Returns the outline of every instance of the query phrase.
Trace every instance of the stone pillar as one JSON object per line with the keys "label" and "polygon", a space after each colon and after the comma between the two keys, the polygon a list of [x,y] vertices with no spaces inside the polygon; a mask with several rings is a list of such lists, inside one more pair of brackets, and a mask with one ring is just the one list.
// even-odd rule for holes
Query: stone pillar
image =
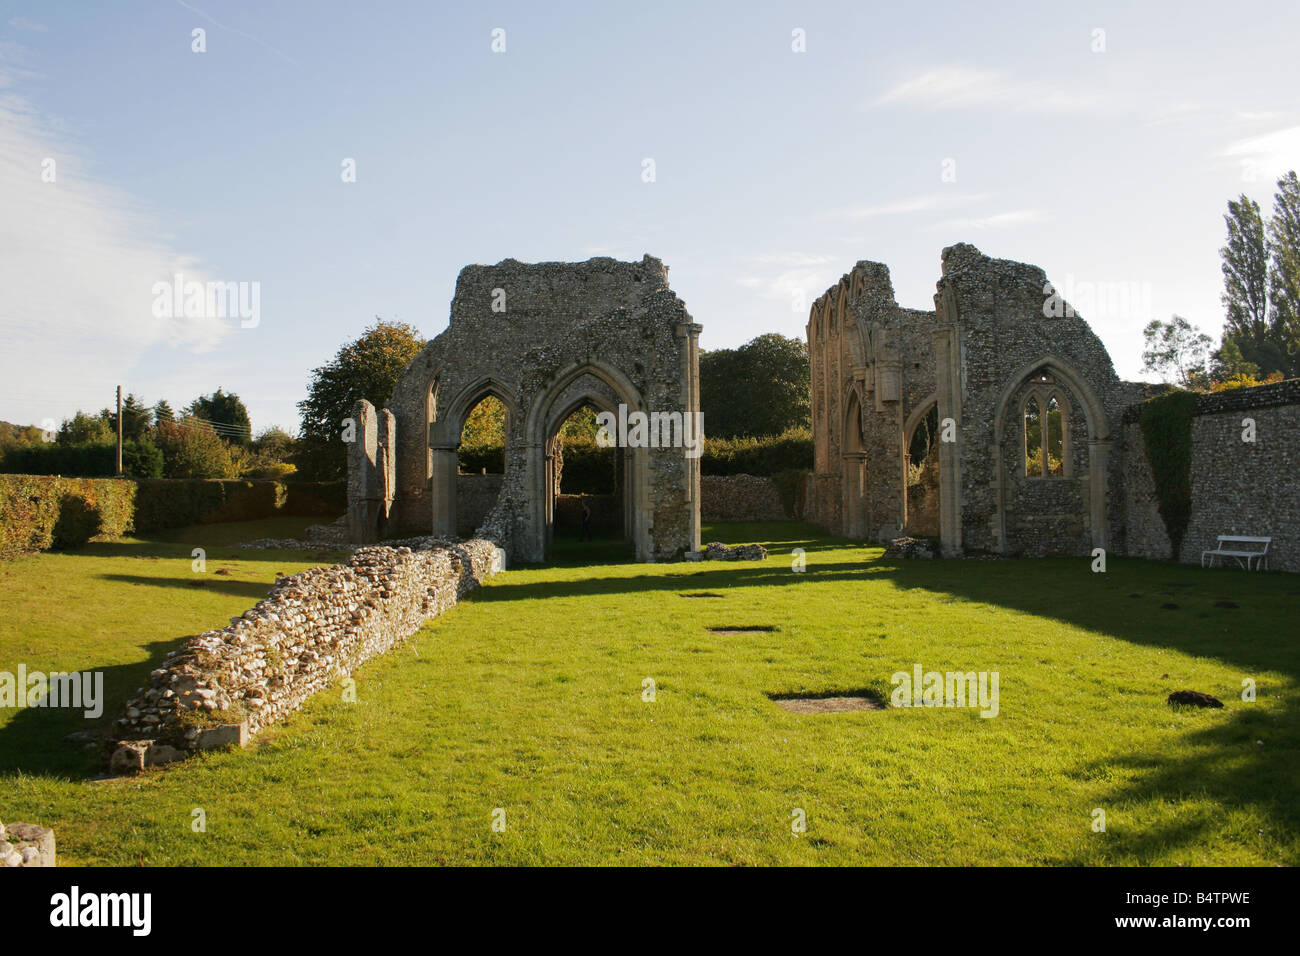
{"label": "stone pillar", "polygon": [[[703,416],[700,410],[699,354],[698,339],[703,325],[692,323],[682,323],[677,326],[676,334],[682,341],[682,377],[681,396],[684,420],[683,428],[691,428],[691,424],[698,423],[698,435],[693,428],[691,432],[700,443],[701,451],[704,438]],[[684,479],[684,491],[689,512],[688,540],[680,543],[689,551],[699,551],[701,546],[700,475],[700,458],[686,458]]]}
{"label": "stone pillar", "polygon": [[377,540],[379,503],[381,499],[378,468],[378,421],[373,405],[364,399],[355,404],[352,412],[353,438],[348,444],[347,458],[348,470],[347,496],[348,508],[347,512],[349,540],[356,544],[369,544]]}
{"label": "stone pillar", "polygon": [[397,480],[396,466],[397,460],[397,429],[396,418],[390,410],[386,408],[378,413],[377,430],[377,455],[376,460],[377,482],[377,499],[380,535],[386,534],[396,494]]}
{"label": "stone pillar", "polygon": [[1109,534],[1107,510],[1108,460],[1112,444],[1112,440],[1094,440],[1090,439],[1088,443],[1089,449],[1089,515],[1091,530],[1092,547],[1109,550]]}
{"label": "stone pillar", "polygon": [[[961,476],[960,466],[961,438],[963,433],[959,335],[955,325],[935,332],[937,400],[940,436],[939,446],[940,490],[940,528],[941,552],[946,557],[957,557],[962,549]],[[956,424],[956,442],[942,441],[945,418],[951,418]]]}

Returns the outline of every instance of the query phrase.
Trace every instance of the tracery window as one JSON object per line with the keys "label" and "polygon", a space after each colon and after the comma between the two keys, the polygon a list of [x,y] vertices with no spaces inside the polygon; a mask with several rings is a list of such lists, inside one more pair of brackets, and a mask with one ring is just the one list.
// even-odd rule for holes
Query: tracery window
{"label": "tracery window", "polygon": [[1026,394],[1022,407],[1025,471],[1026,477],[1037,478],[1066,477],[1070,472],[1070,455],[1068,426],[1070,407],[1067,398],[1049,373],[1043,372],[1033,376],[1033,385]]}

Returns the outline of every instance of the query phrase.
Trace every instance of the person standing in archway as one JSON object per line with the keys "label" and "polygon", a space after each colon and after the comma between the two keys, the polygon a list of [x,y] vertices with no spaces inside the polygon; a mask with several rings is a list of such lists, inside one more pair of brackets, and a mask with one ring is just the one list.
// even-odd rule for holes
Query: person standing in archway
{"label": "person standing in archway", "polygon": [[579,538],[579,542],[591,540],[591,519],[592,515],[590,507],[584,496],[582,503],[582,518]]}

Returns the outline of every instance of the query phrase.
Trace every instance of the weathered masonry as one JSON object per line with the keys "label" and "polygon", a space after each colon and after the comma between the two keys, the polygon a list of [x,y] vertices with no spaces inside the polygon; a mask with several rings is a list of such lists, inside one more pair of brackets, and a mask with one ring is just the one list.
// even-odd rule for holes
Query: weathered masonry
{"label": "weathered masonry", "polygon": [[[468,265],[458,277],[449,326],[412,361],[395,387],[389,409],[377,411],[364,402],[357,409],[357,434],[349,455],[349,511],[353,540],[363,543],[393,533],[452,535],[457,533],[459,443],[466,417],[484,396],[495,396],[507,409],[505,471],[497,499],[477,533],[500,544],[514,561],[542,561],[553,532],[559,428],[573,411],[586,405],[618,415],[620,410],[699,420],[698,336],[701,330],[668,285],[666,266],[648,255],[637,263],[598,257],[581,263],[523,263],[508,259],[494,266]],[[700,547],[699,463],[667,442],[657,447],[619,447],[623,494],[623,531],[641,561],[671,560]]]}
{"label": "weathered masonry", "polygon": [[1055,299],[1044,272],[1035,266],[987,257],[971,245],[961,244],[944,249],[934,311],[907,310],[896,303],[886,265],[862,261],[813,304],[807,330],[811,360],[815,470],[808,508],[816,521],[843,535],[882,541],[906,533],[940,537],[942,552],[951,556],[967,550],[1031,554],[1081,554],[1095,547],[1114,549],[1122,539],[1121,464],[1115,451],[1123,408],[1143,398],[1143,384],[1120,382],[1102,342],[1068,304]]}

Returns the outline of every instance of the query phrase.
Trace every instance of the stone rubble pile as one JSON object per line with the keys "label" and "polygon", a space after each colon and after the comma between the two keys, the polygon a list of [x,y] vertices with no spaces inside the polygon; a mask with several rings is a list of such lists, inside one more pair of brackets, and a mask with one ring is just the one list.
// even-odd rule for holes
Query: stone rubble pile
{"label": "stone rubble pile", "polygon": [[933,559],[937,557],[935,545],[931,540],[923,538],[902,537],[891,540],[884,553],[884,557],[889,558],[916,559]]}
{"label": "stone rubble pile", "polygon": [[413,634],[428,619],[455,605],[469,591],[504,567],[503,551],[492,541],[478,539],[435,547],[375,546],[358,548],[346,564],[315,568],[278,580],[266,598],[222,629],[206,632],[170,654],[162,666],[151,672],[149,686],[128,702],[125,715],[118,720],[109,754],[111,770],[123,774],[184,757],[190,751],[246,742],[248,737],[298,709],[307,698]]}
{"label": "stone rubble pile", "polygon": [[56,865],[54,830],[33,824],[17,823],[6,825],[0,822],[0,867],[52,867]]}
{"label": "stone rubble pile", "polygon": [[702,551],[686,553],[686,559],[695,561],[706,560],[762,560],[766,558],[768,553],[761,545],[754,544],[742,545],[728,545],[718,542],[709,542]]}

